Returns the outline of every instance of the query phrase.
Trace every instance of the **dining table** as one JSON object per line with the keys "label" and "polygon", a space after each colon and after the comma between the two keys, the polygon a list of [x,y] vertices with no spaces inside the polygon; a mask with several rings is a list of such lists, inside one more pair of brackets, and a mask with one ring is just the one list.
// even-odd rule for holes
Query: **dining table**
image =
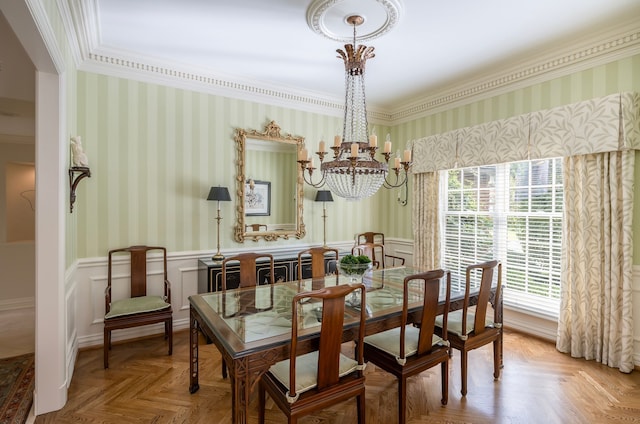
{"label": "dining table", "polygon": [[[404,277],[426,271],[410,266],[367,271],[362,277],[355,278],[342,275],[329,275],[323,278],[301,280],[193,295],[189,297],[190,307],[190,372],[189,391],[194,394],[199,389],[198,350],[201,331],[207,340],[216,345],[228,369],[232,396],[232,422],[238,424],[247,423],[251,395],[263,374],[275,363],[288,358],[291,338],[293,298],[297,293],[340,284],[363,283],[366,289],[364,306],[367,315],[365,333],[369,335],[400,326],[403,303]],[[321,326],[321,303],[309,301],[295,305],[298,309],[298,354],[316,350]],[[361,305],[358,295],[346,297],[345,318],[342,338],[345,343],[356,337]],[[421,286],[417,284],[408,289],[409,322],[417,324],[423,299]],[[464,297],[464,285],[452,285],[449,310],[461,309]],[[492,292],[492,302],[501,323],[502,311],[502,295]],[[439,313],[443,313],[446,285],[442,284],[439,296]],[[478,302],[471,292],[470,303]],[[500,340],[500,356],[502,359],[502,344]]]}

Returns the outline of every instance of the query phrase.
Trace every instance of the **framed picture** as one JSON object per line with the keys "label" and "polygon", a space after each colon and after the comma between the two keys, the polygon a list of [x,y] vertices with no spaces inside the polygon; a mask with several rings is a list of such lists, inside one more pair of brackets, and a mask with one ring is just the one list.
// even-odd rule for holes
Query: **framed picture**
{"label": "framed picture", "polygon": [[266,181],[261,181],[253,180],[253,185],[249,181],[245,182],[244,192],[245,194],[245,216],[270,216],[271,192],[271,183]]}

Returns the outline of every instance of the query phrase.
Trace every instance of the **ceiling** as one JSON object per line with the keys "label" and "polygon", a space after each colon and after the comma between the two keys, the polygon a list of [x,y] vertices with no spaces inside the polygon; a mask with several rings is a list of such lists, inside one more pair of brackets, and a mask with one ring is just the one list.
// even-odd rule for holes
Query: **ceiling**
{"label": "ceiling", "polygon": [[344,66],[334,50],[343,47],[344,42],[335,41],[313,31],[306,20],[309,6],[326,9],[325,17],[332,31],[341,31],[351,40],[353,29],[341,19],[351,14],[364,15],[365,23],[358,29],[364,33],[390,9],[397,11],[395,25],[381,36],[365,42],[374,47],[376,56],[366,64],[367,103],[381,109],[391,109],[480,75],[488,75],[537,57],[546,56],[554,49],[570,49],[631,19],[640,20],[640,0],[547,0],[525,1],[501,0],[325,0],[136,0],[91,0],[95,3],[83,29],[92,37],[91,50],[107,57],[129,58],[178,70],[187,70],[243,83],[340,99],[344,99]]}

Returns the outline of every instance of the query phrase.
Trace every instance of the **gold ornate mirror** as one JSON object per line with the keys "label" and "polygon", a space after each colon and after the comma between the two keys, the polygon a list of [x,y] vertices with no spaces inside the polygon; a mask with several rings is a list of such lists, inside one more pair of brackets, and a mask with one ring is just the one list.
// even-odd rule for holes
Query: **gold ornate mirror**
{"label": "gold ornate mirror", "polygon": [[235,141],[238,155],[237,164],[236,187],[237,206],[236,211],[237,219],[234,233],[236,241],[242,242],[246,239],[257,241],[261,239],[272,241],[282,238],[287,239],[291,237],[302,238],[306,233],[303,221],[303,180],[297,160],[298,155],[305,138],[288,134],[281,135],[280,127],[272,121],[265,126],[264,133],[254,130],[236,129]]}

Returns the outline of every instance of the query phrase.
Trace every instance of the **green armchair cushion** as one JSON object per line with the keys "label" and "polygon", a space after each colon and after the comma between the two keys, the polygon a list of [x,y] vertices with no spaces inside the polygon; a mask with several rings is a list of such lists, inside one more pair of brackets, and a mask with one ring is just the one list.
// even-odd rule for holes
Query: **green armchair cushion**
{"label": "green armchair cushion", "polygon": [[[474,328],[474,324],[475,314],[471,312],[467,312],[466,330],[463,335],[462,328],[462,310],[458,310],[451,312],[449,312],[448,317],[447,330],[452,333],[462,337],[472,332]],[[491,318],[488,315],[485,319],[485,327],[499,327],[499,325],[495,324]],[[436,319],[435,325],[442,328],[443,322],[443,318],[440,314]]]}
{"label": "green armchair cushion", "polygon": [[105,316],[106,319],[146,312],[159,311],[170,307],[171,305],[165,301],[161,296],[141,296],[139,297],[129,298],[112,302],[110,310]]}
{"label": "green armchair cushion", "polygon": [[[371,335],[364,338],[364,342],[372,346],[397,358],[400,358],[400,327]],[[408,324],[405,328],[405,357],[411,356],[417,353],[420,329]],[[438,345],[446,345],[447,342],[435,334],[432,337],[432,346]]]}
{"label": "green armchair cushion", "polygon": [[[298,356],[296,359],[296,392],[298,395],[317,386],[317,378],[318,350],[310,353]],[[270,367],[269,372],[286,387],[290,390],[289,372],[290,364],[290,360],[288,359],[279,362]],[[358,362],[341,354],[340,356],[339,375],[342,377],[358,369]]]}

